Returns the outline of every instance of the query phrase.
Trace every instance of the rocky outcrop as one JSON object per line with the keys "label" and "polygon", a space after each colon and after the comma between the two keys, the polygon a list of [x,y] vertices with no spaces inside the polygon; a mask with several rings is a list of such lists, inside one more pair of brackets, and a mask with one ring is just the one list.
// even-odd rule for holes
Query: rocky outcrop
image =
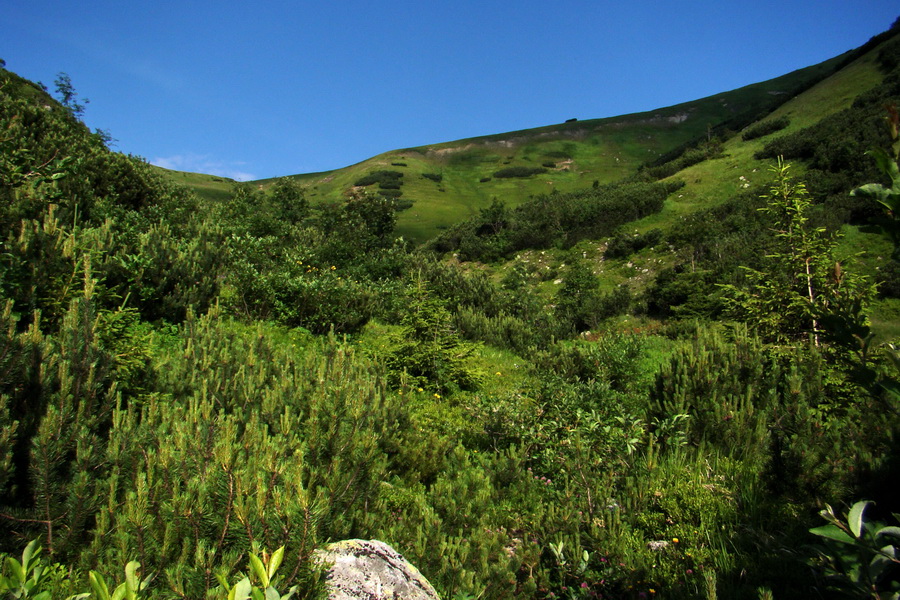
{"label": "rocky outcrop", "polygon": [[439,600],[437,593],[431,585],[412,564],[387,544],[376,540],[343,540],[316,551],[316,560],[327,566],[327,583],[329,590],[329,600]]}

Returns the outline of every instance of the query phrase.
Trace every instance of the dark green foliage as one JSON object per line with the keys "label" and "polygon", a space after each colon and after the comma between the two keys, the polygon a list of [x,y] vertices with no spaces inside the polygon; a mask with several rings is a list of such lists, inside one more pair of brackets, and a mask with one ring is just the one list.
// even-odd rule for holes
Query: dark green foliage
{"label": "dark green foliage", "polygon": [[369,186],[377,183],[382,189],[394,189],[402,184],[401,180],[403,173],[397,171],[385,170],[381,170],[366,175],[354,182],[354,186]]}
{"label": "dark green foliage", "polygon": [[762,137],[783,129],[787,127],[790,123],[789,117],[785,116],[774,119],[769,119],[764,121],[745,130],[742,134],[742,141],[748,141]]}
{"label": "dark green foliage", "polygon": [[642,167],[637,176],[647,180],[660,180],[671,176],[688,167],[714,157],[718,156],[721,152],[721,144],[718,142],[705,144],[701,147],[686,149],[684,152],[671,160],[662,164]]}
{"label": "dark green foliage", "polygon": [[366,187],[377,183],[380,197],[387,199],[399,199],[402,195],[401,188],[403,184],[403,173],[397,171],[385,170],[380,170],[363,176],[353,184],[359,187]]}
{"label": "dark green foliage", "polygon": [[632,183],[609,185],[571,193],[537,197],[504,214],[502,221],[495,218],[496,209],[490,209],[476,218],[457,225],[430,242],[429,246],[438,252],[457,251],[460,259],[490,261],[509,256],[516,251],[528,248],[544,248],[557,244],[568,248],[583,239],[595,239],[610,235],[622,224],[647,216],[661,210],[666,197],[684,183]]}
{"label": "dark green foliage", "polygon": [[522,316],[502,311],[492,316],[483,312],[463,306],[454,311],[454,324],[459,330],[461,335],[467,339],[481,341],[495,347],[509,349],[520,354],[526,354],[535,347],[545,343],[548,337],[548,331],[554,331],[555,323],[545,314],[540,315],[537,322],[523,319]]}
{"label": "dark green foliage", "polygon": [[723,308],[721,293],[715,273],[708,270],[690,270],[683,266],[661,270],[645,293],[647,313],[665,318],[713,318],[719,315]]}
{"label": "dark green foliage", "polygon": [[894,105],[886,106],[888,114],[886,119],[891,138],[890,150],[878,147],[869,151],[882,175],[885,181],[890,180],[890,186],[886,186],[880,183],[868,183],[850,192],[851,196],[867,199],[880,206],[886,217],[881,223],[884,228],[891,237],[894,244],[893,258],[900,258],[900,221],[897,216],[900,211],[900,168],[897,163],[900,159],[900,114]]}
{"label": "dark green foliage", "polygon": [[272,191],[272,199],[279,211],[281,218],[286,220],[291,223],[297,223],[301,222],[309,216],[309,204],[304,195],[303,190],[297,182],[289,178],[281,178],[276,181]]}
{"label": "dark green foliage", "polygon": [[439,173],[422,173],[422,177],[433,181],[437,183],[441,183],[443,176]]}
{"label": "dark green foliage", "polygon": [[566,324],[576,332],[589,328],[588,323],[592,316],[592,310],[598,299],[599,295],[598,287],[599,281],[592,271],[590,266],[584,261],[576,261],[569,269],[563,278],[562,285],[557,295],[556,310],[558,321]]}
{"label": "dark green foliage", "polygon": [[780,162],[772,170],[776,178],[761,211],[768,217],[774,240],[760,269],[745,267],[746,285],[724,285],[724,298],[731,317],[750,323],[768,342],[812,334],[818,346],[820,336],[826,335],[852,349],[855,345],[853,339],[865,340],[870,336],[864,312],[875,290],[867,280],[845,272],[834,256],[834,241],[826,235],[825,229],[812,226],[809,216],[811,200],[804,184],[794,182],[789,175],[789,165]]}
{"label": "dark green foliage", "polygon": [[392,236],[397,218],[397,212],[394,200],[382,196],[362,195],[350,199],[342,205],[330,205],[321,208],[319,223],[319,228],[327,238],[317,252],[322,262],[332,265],[345,266],[356,261],[366,253],[375,252],[390,246],[394,240]]}
{"label": "dark green foliage", "polygon": [[306,353],[295,347],[274,346],[261,328],[249,336],[213,315],[188,321],[181,347],[164,367],[158,395],[140,411],[116,411],[107,458],[113,467],[105,484],[90,556],[107,564],[136,552],[143,565],[160,573],[165,587],[192,598],[216,585],[211,569],[233,569],[238,556],[254,541],[269,547],[288,544],[285,566],[294,578],[300,569],[308,569],[309,554],[320,539],[352,537],[368,518],[364,507],[375,501],[392,442],[395,420],[402,416],[389,402],[372,369],[352,360],[349,350],[330,340],[320,352]]}
{"label": "dark green foliage", "polygon": [[427,281],[428,290],[443,301],[453,316],[453,323],[463,337],[470,340],[481,341],[520,352],[526,352],[533,346],[548,342],[556,330],[556,323],[552,314],[545,310],[543,300],[522,282],[505,284],[502,290],[484,274],[478,271],[468,272],[456,266],[440,262],[423,260],[419,264],[420,270],[417,274]]}
{"label": "dark green foliage", "polygon": [[661,241],[662,237],[662,231],[658,229],[654,229],[642,234],[637,234],[629,235],[622,231],[617,232],[610,240],[604,253],[604,257],[608,259],[625,258],[647,247],[653,247]]}
{"label": "dark green foliage", "polygon": [[829,504],[819,514],[827,521],[827,525],[810,529],[810,533],[820,536],[819,559],[817,566],[825,572],[826,589],[841,597],[889,597],[897,595],[900,590],[900,574],[897,557],[900,552],[900,528],[892,525],[887,526],[865,517],[864,512],[875,503],[869,501],[859,501],[852,506],[846,519],[841,519]]}
{"label": "dark green foliage", "polygon": [[401,323],[403,329],[387,359],[393,381],[398,384],[408,377],[411,385],[436,390],[443,393],[456,389],[473,389],[477,387],[480,377],[468,360],[476,346],[462,341],[453,327],[450,313],[442,302],[430,296],[427,290],[420,284],[410,291],[410,300]]}
{"label": "dark green foliage", "polygon": [[542,370],[546,369],[570,382],[581,382],[598,381],[607,384],[611,389],[621,392],[637,390],[645,383],[646,375],[642,375],[640,362],[644,349],[642,340],[639,336],[610,333],[602,335],[597,341],[586,343],[558,343],[539,355],[535,361],[537,367]]}
{"label": "dark green foliage", "polygon": [[[119,330],[118,349],[124,353],[116,358],[112,353],[112,331],[104,332],[113,320],[100,318],[93,297],[93,283],[87,272],[81,298],[73,299],[54,336],[46,338],[39,333],[37,319],[24,334],[14,334],[15,323],[8,311],[5,315],[7,330],[4,345],[10,359],[3,392],[6,422],[0,428],[7,440],[11,427],[17,438],[11,449],[11,462],[6,463],[6,480],[14,486],[3,496],[1,512],[29,523],[45,541],[48,552],[59,557],[70,557],[78,553],[97,501],[97,477],[102,471],[103,436],[109,426],[116,403],[116,374],[134,380],[124,372],[135,365],[126,366],[130,358],[139,356],[143,349],[131,345],[123,330]],[[15,537],[9,527],[15,523],[5,518],[0,524],[4,534],[0,538],[12,542]]]}
{"label": "dark green foliage", "polygon": [[882,265],[876,278],[876,282],[879,295],[883,297],[894,298],[900,298],[900,263],[896,260],[889,260]]}
{"label": "dark green foliage", "polygon": [[69,76],[61,71],[54,82],[56,92],[59,98],[60,103],[68,110],[73,117],[80,118],[84,115],[85,105],[90,101],[87,99],[79,99],[74,87]]}
{"label": "dark green foliage", "polygon": [[[892,142],[884,125],[884,106],[893,103],[900,92],[900,75],[894,65],[885,77],[883,83],[857,97],[851,107],[821,120],[816,124],[793,133],[773,139],[757,154],[757,158],[774,158],[781,156],[788,160],[803,160],[810,169],[806,176],[812,196],[824,199],[825,205],[839,207],[852,222],[863,222],[875,220],[879,214],[876,206],[862,198],[849,198],[848,192],[865,183],[880,180],[880,174],[875,163],[864,154],[874,148],[889,148]],[[900,38],[895,38],[882,50],[883,68],[888,68],[888,57],[900,57]]]}
{"label": "dark green foliage", "polygon": [[[373,293],[355,280],[344,276],[335,265],[313,261],[309,251],[302,246],[286,249],[282,247],[282,242],[273,238],[243,237],[229,240],[230,251],[235,257],[224,282],[225,288],[222,299],[226,307],[238,314],[248,318],[273,319],[295,327],[303,327],[318,333],[326,333],[332,328],[340,332],[354,331],[366,323],[374,310]],[[307,230],[304,235],[298,231],[295,239],[298,243],[309,242],[322,243],[321,233]]]}
{"label": "dark green foliage", "polygon": [[398,189],[380,189],[378,193],[380,197],[391,199],[399,199],[402,195],[402,191]]}
{"label": "dark green foliage", "polygon": [[714,208],[698,212],[677,221],[664,238],[671,249],[677,249],[678,262],[674,268],[660,270],[653,284],[646,290],[647,312],[665,317],[676,316],[716,318],[724,308],[721,300],[722,290],[716,285],[725,282],[744,282],[744,267],[760,268],[773,243],[770,227],[759,208],[764,204],[757,190],[750,189]]}
{"label": "dark green foliage", "polygon": [[510,167],[499,170],[493,173],[493,178],[525,178],[536,174],[545,173],[546,169],[542,167],[532,167],[518,166],[516,167]]}
{"label": "dark green foliage", "polygon": [[[708,454],[726,455],[739,462],[744,484],[736,499],[750,510],[742,515],[742,527],[731,543],[751,553],[761,544],[771,547],[766,538],[778,530],[777,537],[786,540],[803,533],[797,521],[797,511],[804,510],[809,516],[815,508],[812,497],[846,498],[874,470],[883,467],[891,436],[878,434],[893,417],[875,416],[880,402],[849,383],[849,375],[811,345],[780,352],[768,349],[742,328],[727,336],[701,330],[689,346],[679,351],[658,375],[648,419],[656,425],[656,435],[662,445],[696,444]],[[799,593],[800,585],[812,586],[797,576],[800,565],[786,554],[767,552],[759,555],[772,586]],[[859,426],[864,414],[869,426]]]}
{"label": "dark green foliage", "polygon": [[410,209],[414,205],[414,201],[407,199],[394,199],[394,207],[395,211],[399,212]]}

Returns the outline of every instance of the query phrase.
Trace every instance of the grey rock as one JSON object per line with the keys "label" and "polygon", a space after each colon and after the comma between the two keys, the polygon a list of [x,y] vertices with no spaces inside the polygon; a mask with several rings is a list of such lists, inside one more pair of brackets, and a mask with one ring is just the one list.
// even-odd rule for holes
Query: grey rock
{"label": "grey rock", "polygon": [[387,544],[377,540],[361,540],[356,539],[336,542],[316,551],[315,559],[328,567],[327,582],[330,600],[439,600],[439,596],[431,585],[412,564]]}

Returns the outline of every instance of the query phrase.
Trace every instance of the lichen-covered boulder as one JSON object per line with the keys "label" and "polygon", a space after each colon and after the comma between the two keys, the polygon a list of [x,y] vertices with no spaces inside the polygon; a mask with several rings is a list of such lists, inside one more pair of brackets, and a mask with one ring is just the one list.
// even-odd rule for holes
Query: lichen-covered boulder
{"label": "lichen-covered boulder", "polygon": [[327,582],[330,600],[440,600],[437,594],[431,585],[412,564],[387,544],[376,540],[345,540],[331,544],[316,552],[316,560],[327,566]]}

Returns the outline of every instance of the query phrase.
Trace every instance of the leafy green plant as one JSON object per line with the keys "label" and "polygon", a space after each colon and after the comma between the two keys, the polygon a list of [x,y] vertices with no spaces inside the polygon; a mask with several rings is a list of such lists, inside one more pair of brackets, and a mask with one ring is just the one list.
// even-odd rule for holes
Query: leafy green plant
{"label": "leafy green plant", "polygon": [[869,198],[881,204],[891,217],[896,219],[900,213],[900,169],[897,162],[900,152],[900,117],[895,106],[890,106],[888,109],[889,115],[887,119],[890,129],[892,143],[890,152],[878,147],[866,153],[874,158],[880,171],[890,179],[891,183],[890,187],[875,183],[866,184],[853,190],[851,195]]}
{"label": "leafy green plant", "polygon": [[52,598],[50,591],[46,589],[51,576],[51,570],[40,558],[41,549],[36,538],[28,544],[23,552],[21,562],[10,556],[6,556],[3,565],[2,575],[0,575],[0,593],[5,597],[18,599],[31,598],[35,600],[48,600]]}
{"label": "leafy green plant", "polygon": [[140,592],[144,591],[153,579],[153,575],[148,576],[142,580],[139,579],[138,572],[141,564],[136,561],[130,561],[125,568],[126,579],[115,588],[112,593],[103,576],[98,572],[92,570],[89,574],[89,579],[93,594],[81,594],[69,599],[70,600],[92,597],[96,600],[138,600]]}
{"label": "leafy green plant", "polygon": [[875,201],[882,206],[890,220],[889,232],[892,236],[895,244],[894,255],[896,259],[900,250],[900,167],[898,167],[898,158],[900,158],[900,114],[892,104],[888,109],[887,121],[889,126],[892,143],[890,152],[878,147],[866,153],[874,158],[878,168],[891,182],[890,187],[877,183],[870,183],[857,188],[851,191],[851,196],[857,196]]}
{"label": "leafy green plant", "polygon": [[471,357],[477,348],[476,344],[463,341],[453,326],[451,314],[441,300],[434,297],[420,282],[409,293],[409,304],[402,320],[403,329],[387,359],[387,363],[391,371],[390,378],[394,384],[399,384],[405,372],[415,386],[432,389],[443,393],[456,389],[475,389],[479,386],[482,376],[471,362]]}
{"label": "leafy green plant", "polygon": [[246,576],[232,586],[229,586],[227,581],[222,575],[217,575],[220,585],[217,598],[225,600],[288,600],[298,593],[299,585],[294,585],[283,595],[275,586],[277,571],[283,560],[285,547],[283,546],[270,555],[263,553],[261,557],[252,552],[249,553],[249,565],[257,582],[252,582],[249,576]]}
{"label": "leafy green plant", "polygon": [[875,600],[897,600],[900,596],[900,527],[882,525],[864,518],[866,509],[874,503],[867,501],[859,501],[852,506],[845,520],[841,519],[829,504],[819,513],[829,524],[810,529],[810,532],[826,540],[827,546],[820,550],[820,556],[824,563],[828,587],[849,598],[871,598]]}
{"label": "leafy green plant", "polygon": [[804,183],[794,181],[790,174],[790,165],[780,159],[771,169],[776,179],[765,198],[766,206],[760,209],[768,217],[775,241],[761,270],[743,266],[748,284],[744,287],[729,284],[722,286],[731,316],[753,325],[762,337],[768,341],[799,339],[811,334],[817,347],[826,335],[844,344],[857,345],[857,338],[864,340],[868,335],[866,308],[874,293],[872,285],[866,279],[847,272],[835,257],[835,244],[823,227],[816,227],[811,220],[812,199]]}

